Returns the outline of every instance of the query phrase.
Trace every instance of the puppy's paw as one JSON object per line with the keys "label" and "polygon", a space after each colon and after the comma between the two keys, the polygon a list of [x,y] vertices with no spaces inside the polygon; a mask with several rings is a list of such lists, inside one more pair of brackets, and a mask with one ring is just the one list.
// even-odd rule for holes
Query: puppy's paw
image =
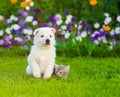
{"label": "puppy's paw", "polygon": [[51,77],[51,75],[44,75],[44,79],[47,79]]}
{"label": "puppy's paw", "polygon": [[40,78],[42,76],[38,73],[34,73],[33,76],[37,78]]}

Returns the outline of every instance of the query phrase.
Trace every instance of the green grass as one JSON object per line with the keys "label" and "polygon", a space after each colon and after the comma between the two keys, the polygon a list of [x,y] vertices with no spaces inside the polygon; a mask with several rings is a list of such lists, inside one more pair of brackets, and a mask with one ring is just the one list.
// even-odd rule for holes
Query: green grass
{"label": "green grass", "polygon": [[27,65],[27,60],[26,60],[28,52],[28,51],[18,49],[14,48],[15,49],[6,50],[0,49],[0,97],[120,97],[120,58],[100,58],[80,57],[76,57],[72,58],[64,57],[57,56],[56,61],[59,64],[63,64],[61,63],[68,65],[70,64],[71,68],[67,79],[62,79],[54,77],[51,78],[47,80],[34,78],[31,76],[27,76],[25,72],[25,69]]}

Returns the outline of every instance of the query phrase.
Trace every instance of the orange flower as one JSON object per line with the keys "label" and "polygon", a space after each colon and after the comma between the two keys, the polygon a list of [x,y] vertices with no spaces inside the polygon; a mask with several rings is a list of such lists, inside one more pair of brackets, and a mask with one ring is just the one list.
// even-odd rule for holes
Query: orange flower
{"label": "orange flower", "polygon": [[104,30],[106,31],[110,31],[111,27],[110,29],[110,26],[104,26]]}
{"label": "orange flower", "polygon": [[20,6],[21,4],[21,7],[26,7],[28,5],[27,2],[21,2]]}
{"label": "orange flower", "polygon": [[93,6],[97,4],[99,2],[96,0],[91,0],[89,1],[90,5],[92,5]]}
{"label": "orange flower", "polygon": [[17,3],[17,0],[10,0],[10,2],[14,4],[15,3]]}
{"label": "orange flower", "polygon": [[32,0],[30,0],[26,2],[28,3],[26,4],[30,4],[32,1]]}

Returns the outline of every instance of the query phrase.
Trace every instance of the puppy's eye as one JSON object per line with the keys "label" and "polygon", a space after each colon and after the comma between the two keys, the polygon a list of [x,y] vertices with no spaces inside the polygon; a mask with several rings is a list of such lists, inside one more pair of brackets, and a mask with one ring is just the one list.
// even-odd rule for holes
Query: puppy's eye
{"label": "puppy's eye", "polygon": [[52,35],[49,36],[52,37]]}
{"label": "puppy's eye", "polygon": [[41,35],[41,37],[44,37],[44,35]]}

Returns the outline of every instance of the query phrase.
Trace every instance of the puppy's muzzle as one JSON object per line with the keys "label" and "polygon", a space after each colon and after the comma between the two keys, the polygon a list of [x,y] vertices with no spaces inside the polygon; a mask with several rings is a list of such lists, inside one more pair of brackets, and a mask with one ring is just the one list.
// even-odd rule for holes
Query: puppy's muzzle
{"label": "puppy's muzzle", "polygon": [[48,39],[46,39],[46,45],[49,45],[50,44],[50,40]]}

